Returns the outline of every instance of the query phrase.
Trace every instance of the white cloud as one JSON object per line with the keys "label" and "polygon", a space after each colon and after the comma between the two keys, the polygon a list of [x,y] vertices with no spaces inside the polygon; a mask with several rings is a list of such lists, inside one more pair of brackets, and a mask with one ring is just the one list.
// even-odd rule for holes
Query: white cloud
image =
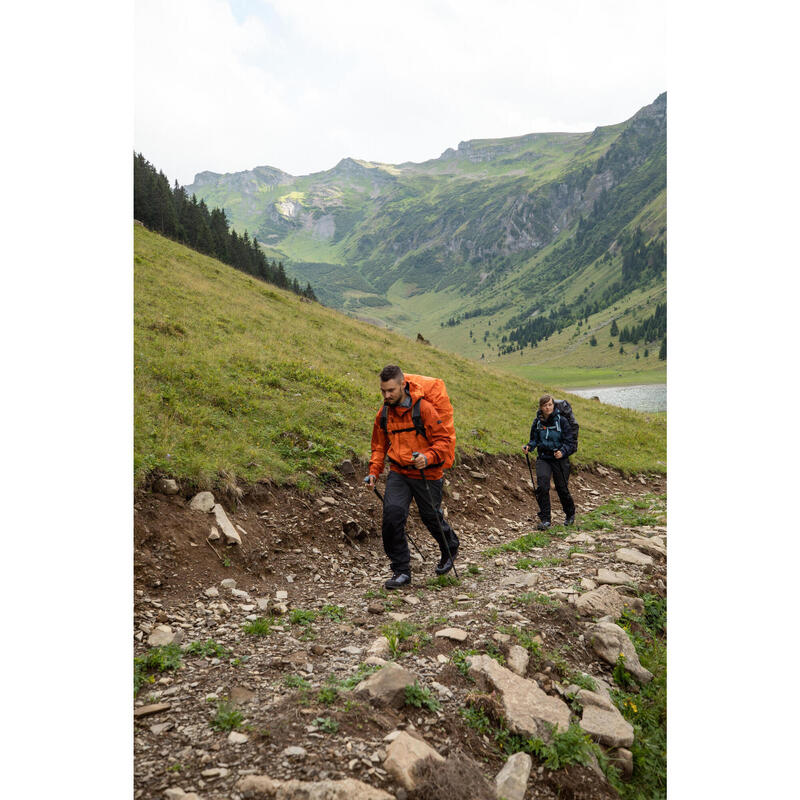
{"label": "white cloud", "polygon": [[248,6],[251,15],[237,18],[224,0],[138,0],[136,40],[136,147],[168,175],[188,183],[199,170],[232,171],[267,163],[297,174],[329,168],[345,155],[394,162],[427,159],[467,138],[510,136],[538,130],[583,130],[623,120],[666,88],[663,3],[640,0],[539,2],[450,0],[407,0],[402,4],[364,0],[332,3],[325,0],[266,0]]}

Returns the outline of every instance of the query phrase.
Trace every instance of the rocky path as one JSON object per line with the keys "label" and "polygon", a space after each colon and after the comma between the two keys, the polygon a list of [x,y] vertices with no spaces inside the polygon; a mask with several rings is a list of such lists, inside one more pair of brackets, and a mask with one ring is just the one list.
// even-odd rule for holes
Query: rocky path
{"label": "rocky path", "polygon": [[344,464],[342,478],[317,499],[267,485],[252,488],[245,497],[139,493],[135,505],[135,646],[141,685],[134,701],[135,797],[239,798],[244,797],[479,797],[536,798],[617,796],[595,764],[552,770],[523,752],[507,761],[479,723],[501,719],[511,734],[545,741],[577,724],[626,772],[630,770],[633,730],[610,699],[620,652],[627,670],[644,684],[652,677],[639,663],[628,634],[616,624],[625,609],[641,610],[643,593],[666,596],[666,530],[664,526],[664,478],[626,478],[606,470],[579,473],[571,479],[579,520],[592,530],[554,528],[549,535],[537,536],[525,460],[484,458],[450,471],[445,496],[448,517],[460,535],[459,580],[434,579],[435,545],[417,519],[410,531],[427,558],[413,561],[413,586],[395,594],[381,589],[388,572],[378,533],[380,513],[376,498],[360,489],[360,470]]}

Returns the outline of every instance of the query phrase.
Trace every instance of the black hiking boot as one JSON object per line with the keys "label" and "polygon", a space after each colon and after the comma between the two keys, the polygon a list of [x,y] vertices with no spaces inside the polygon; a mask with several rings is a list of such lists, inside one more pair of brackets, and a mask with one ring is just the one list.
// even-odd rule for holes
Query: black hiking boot
{"label": "black hiking boot", "polygon": [[566,526],[573,526],[575,522],[575,519],[574,514],[566,518],[564,524]]}
{"label": "black hiking boot", "polygon": [[552,523],[548,520],[549,521],[540,521],[538,525],[537,526],[537,530],[544,531],[550,528],[551,524]]}
{"label": "black hiking boot", "polygon": [[456,559],[458,552],[458,548],[451,550],[451,555],[442,555],[435,568],[436,574],[441,576],[446,574],[453,568],[455,559]]}
{"label": "black hiking boot", "polygon": [[411,576],[407,573],[396,573],[384,584],[385,588],[389,590],[400,589],[411,584]]}

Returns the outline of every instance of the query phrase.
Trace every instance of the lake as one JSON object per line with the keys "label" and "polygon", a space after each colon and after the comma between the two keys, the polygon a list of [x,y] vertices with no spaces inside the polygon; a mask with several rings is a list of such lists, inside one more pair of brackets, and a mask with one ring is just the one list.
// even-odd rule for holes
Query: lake
{"label": "lake", "polygon": [[601,402],[638,411],[667,411],[666,384],[645,384],[643,385],[617,386],[609,386],[593,388],[570,389],[564,390],[585,398],[598,397]]}

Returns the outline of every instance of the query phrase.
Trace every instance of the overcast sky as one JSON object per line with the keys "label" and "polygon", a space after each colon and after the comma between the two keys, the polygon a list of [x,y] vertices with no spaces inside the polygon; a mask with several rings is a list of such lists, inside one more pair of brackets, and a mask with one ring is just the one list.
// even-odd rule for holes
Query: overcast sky
{"label": "overcast sky", "polygon": [[626,119],[666,89],[665,1],[659,0],[407,0],[391,2],[377,0],[135,0],[135,148],[171,178],[189,184],[199,171],[233,172],[267,164],[297,175],[331,168],[344,156],[393,163],[427,160],[467,139],[511,136],[540,131],[582,131]]}

